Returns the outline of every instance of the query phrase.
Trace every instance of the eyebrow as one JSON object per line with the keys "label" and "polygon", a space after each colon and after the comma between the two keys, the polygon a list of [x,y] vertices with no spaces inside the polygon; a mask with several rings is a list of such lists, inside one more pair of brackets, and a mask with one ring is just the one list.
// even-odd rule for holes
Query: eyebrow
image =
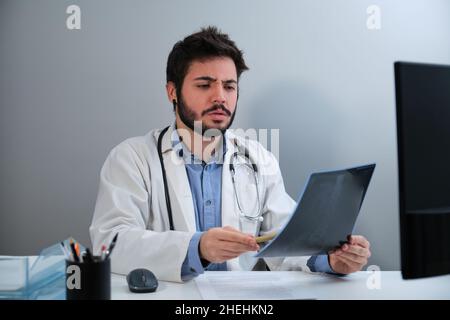
{"label": "eyebrow", "polygon": [[[209,76],[201,76],[194,79],[195,80],[201,80],[214,82],[218,80],[217,79]],[[237,84],[237,81],[233,79],[228,79],[230,80],[226,80],[222,81],[222,83],[227,84],[233,83]]]}

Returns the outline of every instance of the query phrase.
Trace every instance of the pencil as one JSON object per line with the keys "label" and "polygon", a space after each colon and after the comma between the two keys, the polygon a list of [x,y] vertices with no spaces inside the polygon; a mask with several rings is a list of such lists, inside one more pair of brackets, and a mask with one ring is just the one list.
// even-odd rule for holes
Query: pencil
{"label": "pencil", "polygon": [[273,239],[277,234],[276,232],[272,232],[267,234],[266,234],[262,236],[256,237],[255,239],[257,243],[261,243],[266,242]]}

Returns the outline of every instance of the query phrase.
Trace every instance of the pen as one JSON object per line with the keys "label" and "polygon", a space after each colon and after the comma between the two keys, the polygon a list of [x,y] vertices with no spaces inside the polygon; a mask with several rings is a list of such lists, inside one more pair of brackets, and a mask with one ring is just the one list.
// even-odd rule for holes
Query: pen
{"label": "pen", "polygon": [[91,262],[93,261],[92,256],[92,255],[89,248],[86,248],[85,253],[85,261],[87,262]]}
{"label": "pen", "polygon": [[60,242],[60,244],[62,248],[62,250],[67,260],[71,260],[70,255],[65,247],[64,243],[62,242]]}
{"label": "pen", "polygon": [[83,262],[82,259],[82,257],[80,253],[80,248],[78,243],[76,242],[74,246],[75,247],[75,251],[81,262]]}
{"label": "pen", "polygon": [[118,234],[117,232],[113,239],[107,251],[107,253],[105,259],[106,259],[111,255],[112,251],[114,248],[116,244],[119,232]]}
{"label": "pen", "polygon": [[277,234],[276,232],[272,232],[270,233],[269,233],[265,235],[257,237],[255,239],[257,243],[261,243],[266,242],[273,239]]}
{"label": "pen", "polygon": [[102,245],[101,250],[100,257],[102,261],[105,260],[106,254],[106,246],[104,245]]}
{"label": "pen", "polygon": [[72,239],[70,241],[70,246],[74,260],[75,262],[79,262],[79,258],[76,252],[74,243]]}

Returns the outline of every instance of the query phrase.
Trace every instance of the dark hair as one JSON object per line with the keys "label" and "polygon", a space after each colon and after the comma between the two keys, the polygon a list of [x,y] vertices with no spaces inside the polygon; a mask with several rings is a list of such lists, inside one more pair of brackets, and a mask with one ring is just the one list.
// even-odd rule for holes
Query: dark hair
{"label": "dark hair", "polygon": [[243,57],[243,52],[237,48],[237,47],[227,34],[221,33],[215,26],[208,26],[195,33],[188,36],[181,41],[178,41],[174,46],[168,57],[166,72],[166,80],[174,83],[177,91],[181,92],[182,84],[188,69],[191,63],[196,60],[205,60],[216,57],[230,57],[235,63],[238,80],[243,71],[248,70]]}

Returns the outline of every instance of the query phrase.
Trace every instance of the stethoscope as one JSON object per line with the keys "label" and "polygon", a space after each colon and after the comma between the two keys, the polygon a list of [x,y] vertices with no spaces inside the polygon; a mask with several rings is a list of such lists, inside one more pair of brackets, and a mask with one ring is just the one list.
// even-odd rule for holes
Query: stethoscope
{"label": "stethoscope", "polygon": [[[235,138],[233,141],[238,150],[233,153],[230,159],[229,168],[233,186],[233,190],[241,218],[254,223],[262,221],[262,209],[259,191],[258,176],[258,168],[256,164],[251,161],[247,148],[239,146]],[[256,191],[256,210],[246,210],[243,206],[243,202],[240,200],[239,193],[236,187],[237,172],[240,167],[244,168],[247,172],[253,176],[253,180]],[[162,139],[164,135],[168,130],[170,125],[162,130],[158,138],[157,146],[163,179],[165,198],[169,221],[170,230],[174,230],[173,217],[171,206],[170,196],[168,191],[167,178],[162,153]],[[240,157],[244,157],[244,163],[239,163],[237,162]]]}

